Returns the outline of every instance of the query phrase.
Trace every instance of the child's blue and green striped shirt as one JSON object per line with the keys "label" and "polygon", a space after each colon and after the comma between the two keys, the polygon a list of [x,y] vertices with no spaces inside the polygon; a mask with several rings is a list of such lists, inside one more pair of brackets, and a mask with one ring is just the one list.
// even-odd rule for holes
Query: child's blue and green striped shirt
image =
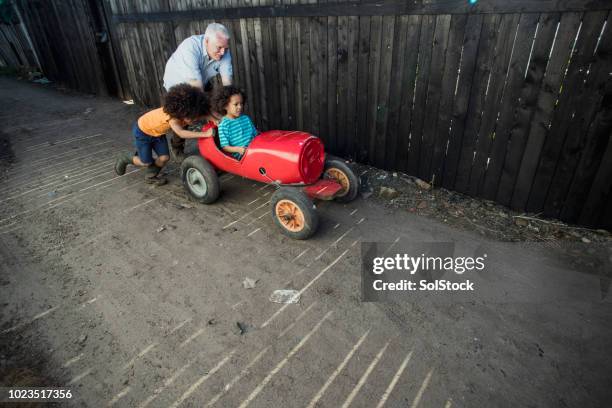
{"label": "child's blue and green striped shirt", "polygon": [[251,120],[248,116],[243,114],[237,118],[231,119],[224,117],[218,126],[218,133],[221,147],[230,146],[246,147],[257,134],[257,131]]}

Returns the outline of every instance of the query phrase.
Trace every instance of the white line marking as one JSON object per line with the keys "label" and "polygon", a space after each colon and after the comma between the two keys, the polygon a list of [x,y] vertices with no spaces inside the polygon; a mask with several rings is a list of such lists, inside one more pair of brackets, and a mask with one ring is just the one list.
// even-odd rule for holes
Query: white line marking
{"label": "white line marking", "polygon": [[431,369],[428,373],[412,403],[411,408],[416,408],[419,404],[424,393],[429,383],[434,370],[435,369]]}
{"label": "white line marking", "polygon": [[268,196],[271,192],[270,193],[269,191],[265,193],[261,196],[264,197]]}
{"label": "white line marking", "polygon": [[99,146],[105,144],[112,143],[112,140],[108,140],[97,143],[89,145],[75,149],[72,149],[61,154],[50,156],[52,157],[46,157],[35,160],[28,164],[33,165],[47,161],[51,162],[56,160],[61,157],[68,156],[72,153],[80,151],[84,149],[90,149],[93,147]]}
{"label": "white line marking", "polygon": [[24,149],[25,152],[29,152],[43,150],[47,148],[52,148],[54,147],[72,143],[73,142],[80,141],[103,135],[100,133],[89,136],[73,138],[71,139],[67,139],[59,141],[45,142],[38,145],[31,146]]}
{"label": "white line marking", "polygon": [[292,323],[283,330],[278,336],[279,339],[283,336],[290,330],[306,315],[308,311],[314,307],[317,303],[315,300],[307,309],[306,309],[299,314]]}
{"label": "white line marking", "polygon": [[238,302],[235,304],[231,306],[231,309],[235,310],[235,308],[239,306],[245,302],[246,301],[242,301]]}
{"label": "white line marking", "polygon": [[132,207],[123,211],[124,214],[126,214],[140,207],[148,204],[159,199],[162,197],[157,197],[155,198],[154,198],[139,204]]}
{"label": "white line marking", "polygon": [[388,341],[381,349],[366,370],[363,375],[342,406],[342,408],[348,408],[351,403],[356,396],[367,380],[372,371],[381,359],[389,344]]}
{"label": "white line marking", "polygon": [[201,377],[193,384],[189,388],[183,395],[170,406],[170,408],[176,408],[186,399],[203,383],[211,376],[217,372],[230,358],[235,352],[235,350],[233,350],[222,360],[212,369],[206,374]]}
{"label": "white line marking", "polygon": [[350,214],[350,216],[354,215],[358,210],[359,209],[357,209],[353,210]]}
{"label": "white line marking", "polygon": [[365,219],[366,218],[362,218],[355,224],[357,225],[361,224]]}
{"label": "white line marking", "polygon": [[317,403],[326,391],[327,389],[348,363],[354,354],[361,345],[371,330],[367,330],[361,337],[358,341],[352,348],[338,367],[334,371],[330,376],[322,387],[313,398],[308,405],[307,408],[313,408]]}
{"label": "white line marking", "polygon": [[159,394],[163,392],[166,388],[173,384],[176,379],[194,363],[195,363],[202,353],[198,353],[198,355],[194,358],[189,361],[183,366],[179,369],[171,376],[164,381],[162,386],[159,387],[154,390],[152,395],[150,396],[137,407],[139,408],[144,408],[148,406],[152,401],[156,399]]}
{"label": "white line marking", "polygon": [[253,235],[259,231],[260,230],[262,229],[260,228],[258,228],[256,229],[247,235],[247,237],[249,237]]}
{"label": "white line marking", "polygon": [[[305,286],[298,292],[297,296],[300,296],[313,284],[328,270],[336,264],[348,251],[348,249],[341,254],[331,263],[327,266]],[[265,327],[282,312],[282,311],[291,304],[285,304],[277,310],[268,320],[261,325],[261,329]]]}
{"label": "white line marking", "polygon": [[452,399],[449,398],[446,402],[444,407],[447,408],[451,408],[452,404]]}
{"label": "white line marking", "polygon": [[395,387],[398,381],[406,367],[412,356],[414,350],[411,350],[407,355],[401,364],[399,368],[392,379],[389,385],[383,394],[376,408],[382,408]]}
{"label": "white line marking", "polygon": [[121,176],[117,176],[103,182],[98,183],[88,187],[82,189],[77,192],[79,192],[88,190],[102,184],[115,180],[119,178],[124,177],[135,172],[139,171],[139,169],[134,169],[134,170],[127,172],[123,175]]}
{"label": "white line marking", "polygon": [[95,297],[87,301],[80,304],[79,307],[82,308],[95,302],[98,300],[98,297]]}
{"label": "white line marking", "polygon": [[257,201],[261,199],[261,197],[259,197],[253,200],[247,204],[249,206],[256,202]]}
{"label": "white line marking", "polygon": [[217,394],[207,403],[206,407],[209,407],[213,405],[228,391],[245,375],[249,372],[248,370],[270,349],[270,345],[259,352],[257,356],[237,375],[225,385],[222,391]]}
{"label": "white line marking", "polygon": [[199,336],[204,332],[204,328],[202,328],[200,329],[194,333],[188,338],[179,345],[179,348],[182,348]]}
{"label": "white line marking", "polygon": [[316,331],[318,330],[325,320],[329,318],[334,311],[329,311],[314,327],[311,331],[306,334],[302,339],[288,354],[284,359],[279,362],[276,366],[240,405],[239,408],[244,408],[250,404],[258,395],[262,390],[269,382],[276,373],[281,370],[283,366],[287,363],[290,358],[297,353]]}
{"label": "white line marking", "polygon": [[155,343],[152,343],[135,356],[125,364],[122,368],[122,370],[124,370],[128,369],[131,365],[135,363],[135,362],[138,358],[142,358],[145,355],[151,350],[159,344]]}
{"label": "white line marking", "polygon": [[316,257],[315,258],[314,260],[316,261],[320,259],[330,248],[331,250],[331,246],[329,247],[328,247],[323,251]]}
{"label": "white line marking", "polygon": [[120,392],[109,402],[107,406],[109,407],[114,405],[115,404],[122,398],[130,392],[131,388],[130,386],[129,386],[125,388]]}
{"label": "white line marking", "polygon": [[59,308],[59,306],[57,306],[49,309],[35,316],[29,320],[16,325],[10,328],[6,329],[2,331],[2,335],[13,331],[19,328],[27,325],[32,323],[37,320],[53,312]]}
{"label": "white line marking", "polygon": [[294,262],[301,257],[307,252],[309,251],[309,248],[307,248],[304,250],[299,254],[291,261],[293,263]]}
{"label": "white line marking", "polygon": [[269,186],[269,184],[265,184],[265,185],[261,187],[258,189],[256,190],[259,191],[263,190]]}
{"label": "white line marking", "polygon": [[267,201],[258,207],[251,211],[243,215],[243,216],[227,225],[222,228],[223,229],[225,229],[235,224],[245,218],[249,215],[253,213],[257,210],[261,208],[270,203],[269,199],[268,201]]}
{"label": "white line marking", "polygon": [[341,240],[352,231],[354,227],[352,227],[348,230],[337,239],[331,244],[332,247],[336,247],[336,246],[340,240]]}
{"label": "white line marking", "polygon": [[83,353],[82,353],[77,356],[65,362],[62,367],[64,368],[68,368],[71,365],[77,362],[83,357]]}
{"label": "white line marking", "polygon": [[71,385],[76,383],[88,375],[94,370],[90,368],[91,369],[89,369],[78,375],[68,382],[68,385]]}
{"label": "white line marking", "polygon": [[340,223],[337,223],[333,228],[333,229],[337,229],[340,225]]}
{"label": "white line marking", "polygon": [[181,328],[186,324],[192,320],[193,319],[189,318],[180,323],[171,330],[168,334],[168,336],[171,335],[177,331]]}
{"label": "white line marking", "polygon": [[358,242],[359,244],[359,238],[354,241],[353,242],[350,246],[350,247],[354,247]]}

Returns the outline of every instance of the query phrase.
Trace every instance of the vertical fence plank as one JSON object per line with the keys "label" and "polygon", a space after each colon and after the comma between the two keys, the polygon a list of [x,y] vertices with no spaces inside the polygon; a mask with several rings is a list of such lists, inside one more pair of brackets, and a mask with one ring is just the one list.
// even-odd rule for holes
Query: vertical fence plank
{"label": "vertical fence plank", "polygon": [[515,43],[520,14],[507,14],[502,16],[498,34],[496,39],[495,52],[482,118],[481,126],[478,135],[474,160],[470,176],[470,186],[468,193],[473,196],[480,195],[489,158],[490,147],[495,136],[495,126],[499,117],[499,112],[501,108],[502,97],[506,83],[509,63]]}
{"label": "vertical fence plank", "polygon": [[378,85],[380,77],[381,55],[382,23],[382,16],[373,16],[370,20],[370,50],[368,62],[367,95],[366,122],[364,145],[366,151],[367,163],[375,163],[376,137],[376,119],[379,106],[378,103]]}
{"label": "vertical fence plank", "polygon": [[390,102],[389,98],[391,83],[393,56],[396,52],[395,47],[395,27],[396,21],[400,19],[393,16],[384,16],[382,22],[382,35],[380,57],[380,62],[378,88],[378,100],[376,108],[375,127],[373,137],[375,141],[374,158],[374,164],[379,167],[384,167],[388,165],[385,160],[387,155],[386,147],[388,143],[386,138],[387,132],[388,115]]}
{"label": "vertical fence plank", "polygon": [[507,78],[501,102],[497,123],[494,130],[494,135],[488,156],[488,163],[484,177],[481,196],[492,201],[496,196],[506,152],[509,148],[511,126],[515,112],[515,108],[519,103],[520,92],[525,82],[525,71],[529,58],[539,17],[538,13],[521,14],[519,26],[511,59],[508,70]]}
{"label": "vertical fence plank", "polygon": [[400,100],[400,118],[397,132],[398,142],[396,152],[396,162],[400,170],[405,171],[409,171],[410,166],[411,134],[411,130],[413,114],[413,107],[415,103],[415,85],[419,56],[419,44],[424,18],[421,16],[409,16],[407,23],[408,24],[406,37],[404,67],[402,71],[400,86],[401,87]]}
{"label": "vertical fence plank", "polygon": [[339,47],[338,40],[339,31],[338,22],[338,17],[326,17],[327,43],[327,83],[326,87],[327,95],[326,100],[327,104],[326,123],[327,141],[326,150],[338,154],[337,141],[337,135],[340,119],[337,114],[339,97],[338,84]]}
{"label": "vertical fence plank", "polygon": [[359,52],[357,80],[357,107],[355,145],[357,149],[355,153],[357,161],[364,161],[367,156],[367,111],[368,93],[369,65],[370,39],[370,17],[359,17]]}
{"label": "vertical fence plank", "polygon": [[[580,91],[573,95],[573,101],[570,109],[572,120],[566,130],[565,141],[549,191],[545,212],[555,217],[559,217],[568,197],[568,192],[572,183],[576,176],[576,168],[582,155],[589,156],[590,144],[595,139],[587,139],[589,126],[600,108],[603,97],[603,87],[612,80],[610,76],[611,69],[609,54],[610,48],[609,44],[612,40],[609,29],[602,32],[603,26],[603,21],[600,30],[595,30],[595,48],[588,56],[585,62],[587,72],[580,86]],[[605,19],[610,14],[604,11]],[[588,160],[593,160],[592,155]],[[580,180],[583,184],[586,180]]]}
{"label": "vertical fence plank", "polygon": [[547,13],[541,15],[531,57],[520,94],[514,110],[513,122],[510,126],[510,144],[506,150],[504,162],[497,190],[497,201],[506,205],[510,205],[522,156],[525,150],[529,126],[535,113],[538,96],[543,82],[560,15],[559,13]]}
{"label": "vertical fence plank", "polygon": [[434,185],[441,185],[444,162],[449,142],[449,137],[452,121],[453,102],[455,98],[455,92],[457,85],[462,48],[467,20],[467,15],[453,15],[450,25],[448,37],[448,44],[446,54],[442,80],[440,101],[437,122],[435,129],[433,148],[429,173],[431,173],[431,179]]}
{"label": "vertical fence plank", "polygon": [[575,38],[580,24],[581,13],[564,13],[560,21],[540,93],[536,105],[536,109],[529,125],[527,142],[519,169],[511,202],[511,207],[520,210],[525,210],[527,204],[538,165],[540,155],[544,146],[544,142],[548,133],[558,95],[571,54]]}
{"label": "vertical fence plank", "polygon": [[347,83],[348,89],[346,103],[346,109],[347,113],[345,118],[346,126],[346,130],[345,134],[341,135],[344,141],[346,155],[355,159],[357,149],[356,144],[357,120],[356,122],[357,102],[357,86],[358,70],[359,48],[359,19],[356,17],[348,17],[348,68]]}
{"label": "vertical fence plank", "polygon": [[432,173],[432,160],[436,135],[437,125],[439,118],[439,107],[442,90],[442,86],[448,40],[451,19],[451,15],[437,15],[432,50],[431,64],[429,67],[425,65],[423,69],[430,72],[427,95],[425,102],[425,111],[423,127],[423,131],[421,139],[421,151],[419,163],[419,177],[425,180],[433,182]]}
{"label": "vertical fence plank", "polygon": [[411,125],[410,132],[410,140],[408,170],[410,174],[419,175],[420,161],[422,156],[421,147],[422,141],[427,99],[427,91],[429,83],[430,72],[429,68],[431,64],[432,52],[432,48],[434,40],[436,21],[436,16],[426,15],[422,19],[418,51],[418,58],[417,73]]}
{"label": "vertical fence plank", "polygon": [[321,47],[323,45],[320,41],[320,33],[321,29],[320,22],[317,18],[309,18],[308,22],[310,30],[309,42],[308,43],[310,59],[307,68],[310,74],[310,116],[309,131],[316,135],[320,135],[320,112],[321,90],[321,85],[322,53]]}
{"label": "vertical fence plank", "polygon": [[[607,13],[596,12],[592,13],[585,13],[573,56],[572,56],[569,67],[555,111],[550,129],[542,153],[527,206],[528,210],[535,209],[539,211],[544,207],[546,215],[554,212],[560,203],[550,202],[545,206],[549,190],[554,176],[558,161],[563,153],[563,149],[566,131],[572,120],[572,114],[576,97],[580,91],[604,20]],[[551,198],[557,199],[554,190]]]}

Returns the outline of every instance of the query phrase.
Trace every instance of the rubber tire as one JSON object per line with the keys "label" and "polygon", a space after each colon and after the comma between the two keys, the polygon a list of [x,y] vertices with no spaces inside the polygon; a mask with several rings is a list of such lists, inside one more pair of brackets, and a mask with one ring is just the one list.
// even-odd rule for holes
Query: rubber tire
{"label": "rubber tire", "polygon": [[346,203],[353,201],[357,196],[359,192],[359,180],[355,174],[349,166],[341,159],[331,155],[327,155],[325,161],[324,172],[331,168],[335,168],[339,170],[345,174],[349,180],[349,189],[348,193],[343,196],[334,198],[337,202]]}
{"label": "rubber tire", "polygon": [[[184,186],[194,200],[203,204],[209,204],[214,202],[218,199],[220,192],[220,186],[218,177],[216,171],[208,161],[202,157],[197,155],[193,155],[184,159],[181,165],[181,178]],[[206,185],[206,192],[204,195],[200,195],[196,192],[193,191],[187,180],[187,174],[190,169],[194,169],[200,173]]]}
{"label": "rubber tire", "polygon": [[[295,188],[280,188],[271,196],[271,209],[274,222],[284,235],[297,240],[304,240],[309,238],[317,231],[319,219],[317,211],[311,199],[304,193],[300,190]],[[302,212],[304,216],[304,226],[302,230],[294,232],[286,229],[276,215],[276,204],[282,200],[288,200],[295,204]]]}

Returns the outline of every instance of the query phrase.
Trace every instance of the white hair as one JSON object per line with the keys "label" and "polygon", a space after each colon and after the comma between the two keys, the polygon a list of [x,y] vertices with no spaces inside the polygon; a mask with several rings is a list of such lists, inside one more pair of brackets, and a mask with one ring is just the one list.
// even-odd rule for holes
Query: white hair
{"label": "white hair", "polygon": [[204,36],[205,39],[211,39],[215,42],[218,36],[228,39],[230,38],[230,34],[227,28],[223,25],[219,23],[212,23],[207,26]]}

